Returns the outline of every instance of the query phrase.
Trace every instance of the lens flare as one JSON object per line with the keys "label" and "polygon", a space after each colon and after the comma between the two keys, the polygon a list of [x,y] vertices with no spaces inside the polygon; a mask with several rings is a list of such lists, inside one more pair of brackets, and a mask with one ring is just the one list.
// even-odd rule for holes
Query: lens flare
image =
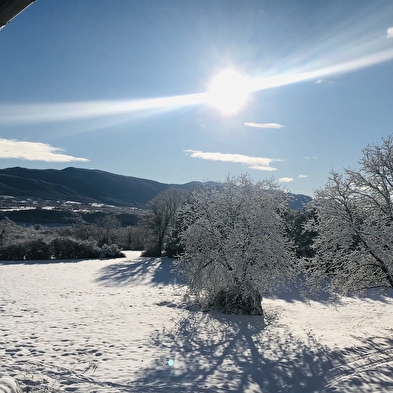
{"label": "lens flare", "polygon": [[48,104],[24,104],[16,105],[8,104],[0,105],[0,124],[23,124],[38,123],[57,122],[102,117],[121,115],[143,110],[167,108],[175,109],[182,107],[196,105],[206,102],[206,94],[196,94],[158,98],[139,100],[125,100],[77,102],[58,103]]}
{"label": "lens flare", "polygon": [[[194,94],[138,100],[124,100],[77,102],[42,104],[0,104],[0,125],[19,125],[37,123],[60,122],[94,118],[111,117],[147,110],[175,110],[182,107],[209,104],[227,115],[236,113],[246,104],[248,96],[253,92],[311,80],[317,80],[324,77],[347,73],[389,61],[393,59],[393,48],[383,49],[383,43],[371,41],[360,45],[355,48],[358,53],[367,53],[363,55],[344,59],[344,58],[332,60],[332,56],[328,53],[325,58],[303,65],[302,69],[291,69],[286,72],[270,76],[264,76],[251,79],[232,69],[227,69],[218,74],[212,81],[207,92]],[[351,53],[355,53],[355,49]]]}

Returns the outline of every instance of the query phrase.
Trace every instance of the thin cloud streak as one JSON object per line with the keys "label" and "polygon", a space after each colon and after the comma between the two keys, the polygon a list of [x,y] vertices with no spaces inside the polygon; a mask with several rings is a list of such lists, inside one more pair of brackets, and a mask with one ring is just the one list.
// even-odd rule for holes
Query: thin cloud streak
{"label": "thin cloud streak", "polygon": [[279,129],[284,127],[285,126],[280,124],[274,123],[255,123],[247,122],[243,124],[248,127],[258,128],[267,129]]}
{"label": "thin cloud streak", "polygon": [[62,149],[54,147],[48,144],[37,142],[31,142],[12,140],[4,139],[0,138],[0,159],[21,159],[31,161],[60,162],[67,162],[78,161],[85,162],[89,161],[88,159],[75,157],[68,155],[59,153]]}
{"label": "thin cloud streak", "polygon": [[308,178],[308,175],[303,174],[299,174],[298,177],[301,178]]}
{"label": "thin cloud streak", "polygon": [[233,154],[214,152],[205,152],[193,150],[184,150],[184,152],[194,158],[198,158],[206,160],[227,162],[244,164],[249,166],[250,169],[265,171],[274,171],[278,169],[270,166],[271,163],[277,161],[283,161],[279,159],[275,159],[260,157],[255,157],[237,154]]}

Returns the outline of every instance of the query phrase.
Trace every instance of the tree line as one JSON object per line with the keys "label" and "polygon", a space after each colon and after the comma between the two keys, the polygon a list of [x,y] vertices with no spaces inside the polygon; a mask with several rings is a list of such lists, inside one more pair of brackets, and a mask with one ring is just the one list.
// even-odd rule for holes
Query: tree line
{"label": "tree line", "polygon": [[118,219],[112,215],[105,215],[92,224],[80,221],[72,225],[53,228],[38,224],[30,226],[18,225],[7,218],[0,221],[0,260],[37,260],[60,259],[97,258],[115,258],[124,256],[121,249],[143,249],[142,235],[135,226],[123,227]]}

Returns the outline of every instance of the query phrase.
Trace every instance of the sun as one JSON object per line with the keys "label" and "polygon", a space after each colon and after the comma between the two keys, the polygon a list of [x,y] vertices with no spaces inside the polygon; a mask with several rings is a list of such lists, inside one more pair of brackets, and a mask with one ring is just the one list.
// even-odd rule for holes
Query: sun
{"label": "sun", "polygon": [[238,71],[229,68],[220,72],[211,80],[207,94],[207,102],[211,105],[219,110],[226,115],[231,115],[237,113],[245,105],[250,92],[251,92],[249,79]]}

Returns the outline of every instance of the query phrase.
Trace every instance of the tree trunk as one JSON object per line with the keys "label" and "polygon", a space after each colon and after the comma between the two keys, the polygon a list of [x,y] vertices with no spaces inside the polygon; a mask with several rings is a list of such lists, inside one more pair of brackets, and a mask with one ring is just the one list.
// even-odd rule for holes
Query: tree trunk
{"label": "tree trunk", "polygon": [[158,239],[157,249],[157,253],[161,256],[162,251],[163,247],[163,244],[164,234],[163,234],[159,236]]}
{"label": "tree trunk", "polygon": [[242,293],[241,289],[236,287],[237,288],[228,288],[227,290],[223,290],[216,294],[212,302],[211,306],[215,309],[224,313],[228,314],[232,314],[255,315],[263,316],[264,314],[262,306],[262,298],[261,294],[257,291],[255,291],[251,294],[246,296],[246,295]]}

